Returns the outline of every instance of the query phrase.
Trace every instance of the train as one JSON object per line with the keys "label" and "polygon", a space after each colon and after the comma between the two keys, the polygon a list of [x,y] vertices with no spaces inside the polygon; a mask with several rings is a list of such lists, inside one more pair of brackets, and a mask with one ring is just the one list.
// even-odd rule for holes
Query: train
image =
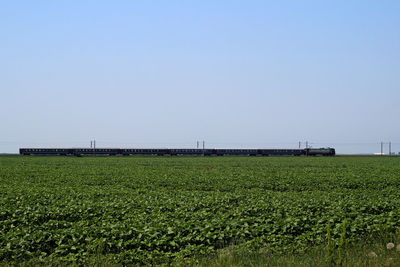
{"label": "train", "polygon": [[334,148],[327,147],[329,148],[315,148],[293,149],[277,149],[273,148],[265,149],[204,149],[176,148],[20,148],[19,151],[20,155],[41,155],[45,156],[49,155],[70,156],[87,156],[91,155],[102,156],[100,155],[109,156],[123,156],[142,155],[165,156],[182,156],[186,155],[191,156],[266,156],[333,156],[336,154]]}

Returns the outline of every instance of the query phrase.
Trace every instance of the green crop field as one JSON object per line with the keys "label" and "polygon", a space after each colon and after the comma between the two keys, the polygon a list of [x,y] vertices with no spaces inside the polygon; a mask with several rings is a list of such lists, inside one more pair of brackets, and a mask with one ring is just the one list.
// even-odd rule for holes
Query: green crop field
{"label": "green crop field", "polygon": [[215,254],[227,247],[236,246],[282,254],[301,253],[311,248],[331,242],[333,247],[340,246],[341,242],[352,243],[382,232],[395,233],[400,224],[400,157],[321,157],[315,158],[295,157],[58,157],[4,156],[0,158],[0,263],[45,262],[85,263],[101,254],[114,263],[155,264],[181,262],[185,259]]}

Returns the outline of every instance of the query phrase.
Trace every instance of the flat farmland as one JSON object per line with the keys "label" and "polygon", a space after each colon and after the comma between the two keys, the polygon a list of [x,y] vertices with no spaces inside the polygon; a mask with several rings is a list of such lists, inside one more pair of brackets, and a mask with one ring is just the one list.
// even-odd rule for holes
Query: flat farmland
{"label": "flat farmland", "polygon": [[184,259],[215,254],[227,247],[238,246],[253,250],[262,249],[271,253],[300,253],[313,247],[333,242],[333,246],[339,246],[345,236],[346,242],[353,243],[378,233],[394,233],[400,225],[400,158],[393,157],[162,157],[59,157],[1,156],[0,161],[0,263],[43,262],[87,263],[95,256],[103,255],[112,262],[128,264],[158,264],[179,262]]}

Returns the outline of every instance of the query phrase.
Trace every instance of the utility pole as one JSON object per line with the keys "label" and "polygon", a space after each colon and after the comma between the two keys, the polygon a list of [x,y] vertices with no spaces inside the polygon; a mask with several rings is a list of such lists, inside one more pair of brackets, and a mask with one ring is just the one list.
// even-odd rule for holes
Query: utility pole
{"label": "utility pole", "polygon": [[383,156],[383,142],[381,142],[381,156]]}
{"label": "utility pole", "polygon": [[91,139],[90,144],[90,148],[92,148],[92,145],[93,141]]}
{"label": "utility pole", "polygon": [[97,154],[95,153],[96,151],[96,142],[97,141],[93,140],[94,154],[95,155]]}
{"label": "utility pole", "polygon": [[203,151],[205,148],[205,141],[203,141]]}
{"label": "utility pole", "polygon": [[197,141],[197,149],[199,149],[199,141]]}
{"label": "utility pole", "polygon": [[299,141],[299,149],[301,149],[301,141]]}
{"label": "utility pole", "polygon": [[389,142],[389,156],[391,156],[391,142]]}
{"label": "utility pole", "polygon": [[305,144],[306,148],[306,156],[308,156],[308,141],[304,142],[307,144]]}

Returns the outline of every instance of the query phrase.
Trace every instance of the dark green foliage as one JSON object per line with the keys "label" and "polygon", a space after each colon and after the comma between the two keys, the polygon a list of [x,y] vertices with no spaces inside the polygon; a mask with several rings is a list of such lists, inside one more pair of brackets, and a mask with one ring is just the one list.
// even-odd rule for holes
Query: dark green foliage
{"label": "dark green foliage", "polygon": [[355,158],[255,157],[225,157],[221,158],[183,157],[4,157],[0,157],[0,262],[20,262],[32,259],[45,261],[55,258],[62,262],[87,262],[100,255],[105,255],[114,262],[127,263],[169,263],[183,258],[210,254],[231,245],[240,245],[256,250],[262,248],[275,253],[300,252],[317,245],[328,244],[328,250],[339,249],[339,262],[343,257],[343,249],[347,243],[382,232],[393,232],[400,224],[400,158]]}

